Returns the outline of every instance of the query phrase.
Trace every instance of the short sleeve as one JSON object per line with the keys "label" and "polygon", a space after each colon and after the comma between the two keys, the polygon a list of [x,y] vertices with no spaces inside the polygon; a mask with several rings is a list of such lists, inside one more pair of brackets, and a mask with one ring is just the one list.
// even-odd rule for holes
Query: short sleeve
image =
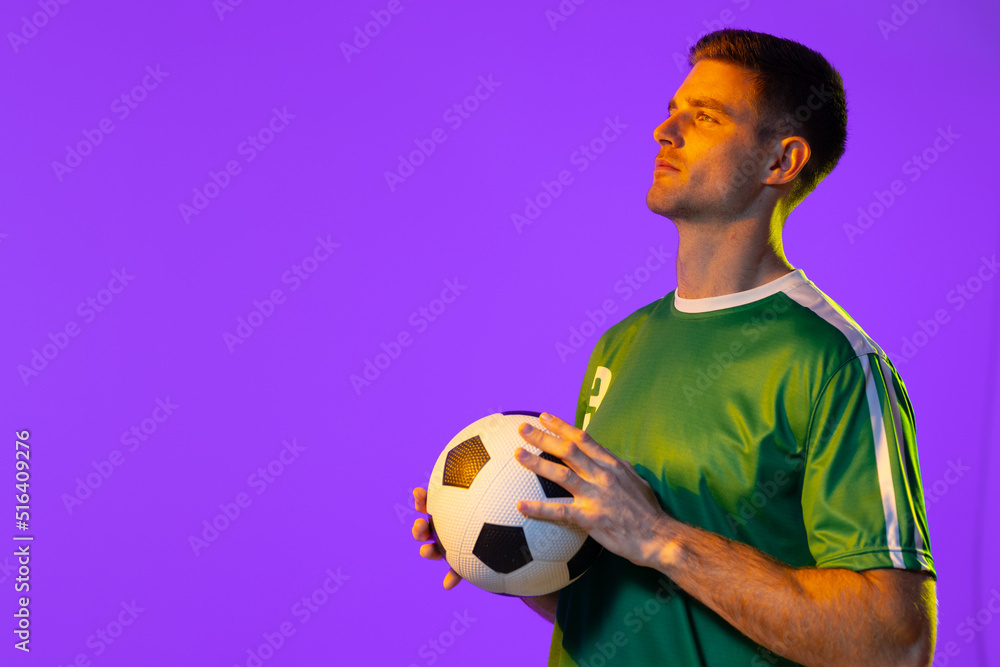
{"label": "short sleeve", "polygon": [[802,495],[803,517],[811,553],[819,567],[835,567],[856,570],[889,567],[927,571],[935,577],[917,452],[914,416],[904,385],[889,360],[871,353],[853,358],[838,369],[822,389],[812,411],[806,443],[807,448]]}
{"label": "short sleeve", "polygon": [[606,386],[602,388],[598,387],[602,381],[607,382],[599,375],[598,370],[603,360],[603,355],[606,344],[606,339],[609,335],[610,329],[600,337],[592,350],[582,382],[578,400],[574,424],[576,428],[585,429],[598,406],[600,395],[594,396],[595,388],[606,390]]}

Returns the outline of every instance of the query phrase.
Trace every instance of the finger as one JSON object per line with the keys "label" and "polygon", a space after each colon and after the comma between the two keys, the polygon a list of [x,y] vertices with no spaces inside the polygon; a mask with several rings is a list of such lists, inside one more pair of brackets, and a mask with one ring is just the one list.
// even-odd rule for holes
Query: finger
{"label": "finger", "polygon": [[574,506],[570,503],[563,503],[532,501],[519,501],[516,505],[517,510],[527,517],[544,520],[559,521],[567,521],[579,525],[577,522],[577,517]]}
{"label": "finger", "polygon": [[577,428],[573,425],[549,413],[541,413],[548,418],[541,420],[544,427],[564,440],[576,442],[582,451],[595,460],[610,464],[616,463],[616,458],[609,451],[594,440],[585,430]]}
{"label": "finger", "polygon": [[518,431],[525,441],[554,456],[565,462],[567,466],[582,477],[592,479],[596,472],[597,464],[577,443],[545,432],[539,429],[532,428],[530,424],[523,423]]}
{"label": "finger", "polygon": [[415,509],[420,512],[426,513],[426,497],[427,493],[425,488],[417,487],[413,489]]}
{"label": "finger", "polygon": [[450,569],[445,578],[443,582],[444,588],[449,590],[455,587],[462,581],[462,577],[458,573],[453,570],[455,569]]}
{"label": "finger", "polygon": [[413,538],[419,541],[427,541],[432,539],[428,523],[424,518],[419,518],[414,521],[412,529]]}
{"label": "finger", "polygon": [[433,560],[441,560],[444,556],[438,548],[436,543],[433,544],[424,544],[420,546],[419,553],[421,557]]}
{"label": "finger", "polygon": [[569,467],[546,459],[530,452],[522,447],[515,449],[515,458],[527,469],[561,486],[575,496],[582,492],[585,481]]}

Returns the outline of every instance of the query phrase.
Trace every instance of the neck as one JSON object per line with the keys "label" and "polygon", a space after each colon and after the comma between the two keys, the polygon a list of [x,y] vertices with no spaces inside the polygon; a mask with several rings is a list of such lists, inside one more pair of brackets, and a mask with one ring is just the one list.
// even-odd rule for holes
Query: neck
{"label": "neck", "polygon": [[725,295],[752,289],[776,279],[794,270],[784,255],[780,227],[766,227],[756,220],[741,220],[722,224],[677,222],[679,242],[676,266],[677,270],[677,295],[682,298],[696,299]]}

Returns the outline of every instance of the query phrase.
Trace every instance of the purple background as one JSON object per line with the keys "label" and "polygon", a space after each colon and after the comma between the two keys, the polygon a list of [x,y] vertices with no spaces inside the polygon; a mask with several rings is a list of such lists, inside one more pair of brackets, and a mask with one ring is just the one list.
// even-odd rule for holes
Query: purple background
{"label": "purple background", "polygon": [[[999,472],[998,437],[997,279],[987,281],[961,308],[947,295],[998,251],[997,187],[998,13],[995,2],[925,2],[880,2],[804,3],[720,0],[692,5],[591,0],[550,25],[558,0],[493,3],[402,1],[399,14],[386,14],[387,2],[243,2],[222,13],[211,0],[163,3],[13,0],[2,9],[3,213],[0,223],[3,328],[2,421],[8,452],[0,457],[0,593],[5,663],[122,665],[239,665],[285,622],[295,629],[264,665],[544,664],[552,628],[517,600],[488,594],[466,583],[449,592],[440,587],[446,567],[420,559],[412,536],[412,486],[423,486],[441,448],[466,424],[496,410],[547,410],[571,422],[589,352],[603,329],[676,287],[672,260],[627,298],[615,285],[644,265],[652,247],[676,253],[676,227],[644,205],[657,147],[651,134],[688,69],[675,65],[700,33],[727,25],[793,38],[825,54],[844,76],[850,112],[848,148],[837,169],[791,216],[785,232],[786,256],[849,312],[897,363],[914,405],[940,603],[937,665],[1000,664],[1000,618],[970,637],[959,626],[1000,588],[992,562],[998,543],[1000,492],[983,484]],[[31,655],[13,649],[14,573],[14,431],[31,431]],[[574,179],[532,223],[518,230],[510,217],[567,169]],[[446,139],[407,178],[391,187],[384,176],[439,127]],[[564,360],[555,349],[609,298],[618,310]],[[239,496],[251,503],[196,554],[190,540]],[[357,391],[351,381],[404,331],[412,342]],[[240,343],[225,340],[277,288],[283,301]],[[180,212],[231,160],[238,170],[195,216]],[[905,188],[859,236],[844,230],[898,181]],[[53,167],[97,129],[106,117],[114,127],[69,171]],[[599,136],[607,118],[628,126],[591,161],[573,153]],[[374,13],[391,21],[348,59],[341,50]],[[459,126],[445,112],[474,93],[481,77],[496,83]],[[330,570],[341,583],[305,620],[295,605],[321,588]],[[295,286],[291,271],[314,253],[318,237],[338,246]],[[303,449],[268,482],[252,477],[293,441]],[[419,312],[440,296],[448,280],[461,285],[460,295],[423,325]],[[127,604],[143,609],[111,644],[97,640]],[[940,311],[948,319],[907,359],[904,344]],[[80,483],[113,470],[85,499],[66,507]],[[144,425],[150,433],[132,452],[122,435]],[[241,143],[260,132],[267,145],[252,158]],[[927,151],[927,171],[907,172],[907,161]],[[287,115],[282,131],[267,135],[275,109]],[[954,142],[939,154],[933,142],[950,127]],[[468,620],[463,634],[450,635],[455,612]],[[124,266],[128,285],[105,291]],[[157,400],[176,405],[161,423]],[[137,86],[133,110],[119,99]],[[106,302],[91,313],[87,298]],[[59,335],[73,321],[77,336]]]}

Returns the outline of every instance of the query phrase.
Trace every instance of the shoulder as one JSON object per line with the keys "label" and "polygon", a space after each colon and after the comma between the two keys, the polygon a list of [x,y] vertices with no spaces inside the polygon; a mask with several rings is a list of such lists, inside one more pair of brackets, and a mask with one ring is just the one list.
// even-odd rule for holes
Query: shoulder
{"label": "shoulder", "polygon": [[788,300],[799,315],[796,322],[801,335],[806,338],[825,354],[829,356],[832,363],[838,366],[855,358],[873,354],[884,360],[888,360],[887,354],[847,311],[809,280],[805,280],[787,291],[783,292],[784,298]]}
{"label": "shoulder", "polygon": [[669,304],[673,291],[666,295],[640,307],[632,312],[616,323],[610,326],[600,337],[596,347],[606,347],[631,335],[641,329],[656,310],[663,305]]}

